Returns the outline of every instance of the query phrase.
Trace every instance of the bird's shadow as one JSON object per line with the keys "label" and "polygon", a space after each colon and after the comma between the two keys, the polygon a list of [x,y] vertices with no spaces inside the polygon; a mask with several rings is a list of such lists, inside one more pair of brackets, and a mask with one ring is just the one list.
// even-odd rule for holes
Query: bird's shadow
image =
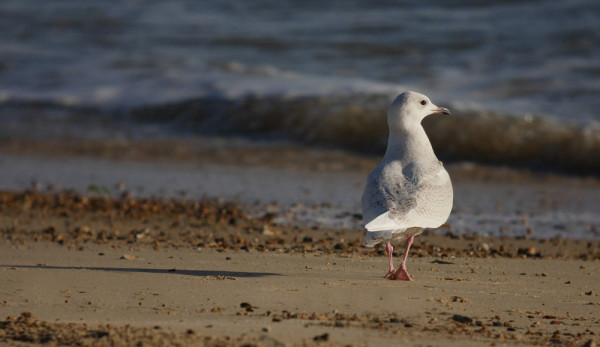
{"label": "bird's shadow", "polygon": [[169,274],[193,276],[206,277],[211,276],[215,277],[220,276],[238,278],[254,278],[270,276],[279,276],[282,274],[263,272],[248,272],[232,271],[210,270],[189,270],[172,268],[172,269],[133,268],[122,268],[118,267],[114,268],[109,267],[65,266],[33,265],[2,265],[2,267],[12,268],[35,269],[64,270],[87,270],[98,271],[121,272],[147,273],[152,274]]}

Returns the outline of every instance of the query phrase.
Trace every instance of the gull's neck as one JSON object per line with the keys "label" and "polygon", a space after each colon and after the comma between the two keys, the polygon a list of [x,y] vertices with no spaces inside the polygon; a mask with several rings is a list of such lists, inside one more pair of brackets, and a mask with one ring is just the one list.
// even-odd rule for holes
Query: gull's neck
{"label": "gull's neck", "polygon": [[399,160],[405,165],[412,163],[438,161],[430,142],[420,122],[414,124],[398,127],[390,127],[390,133],[386,152],[383,159],[387,161]]}

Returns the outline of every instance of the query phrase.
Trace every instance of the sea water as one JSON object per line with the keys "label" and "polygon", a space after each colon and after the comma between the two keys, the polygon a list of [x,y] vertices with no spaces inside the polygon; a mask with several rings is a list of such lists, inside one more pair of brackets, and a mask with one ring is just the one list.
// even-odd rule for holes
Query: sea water
{"label": "sea water", "polygon": [[[463,146],[439,154],[446,159],[522,164],[540,157],[545,166],[553,166],[552,158],[558,157],[557,166],[589,173],[598,169],[585,160],[600,150],[600,2],[588,0],[563,2],[541,1],[307,1],[163,1],[143,0],[83,2],[79,1],[3,0],[0,9],[0,137],[29,136],[148,137],[147,124],[157,124],[150,133],[159,136],[217,134],[238,134],[359,148],[375,143],[374,153],[382,150],[386,141],[385,110],[394,96],[407,89],[427,93],[436,104],[450,107],[462,122],[446,123],[445,130],[431,133],[432,141],[446,143],[457,137],[466,138]],[[481,129],[502,129],[493,152],[482,149],[477,157],[471,151],[480,141]],[[530,144],[534,145],[527,156],[515,159],[514,154]],[[463,123],[475,118],[483,124],[472,130]],[[438,133],[453,133],[449,140]]]}

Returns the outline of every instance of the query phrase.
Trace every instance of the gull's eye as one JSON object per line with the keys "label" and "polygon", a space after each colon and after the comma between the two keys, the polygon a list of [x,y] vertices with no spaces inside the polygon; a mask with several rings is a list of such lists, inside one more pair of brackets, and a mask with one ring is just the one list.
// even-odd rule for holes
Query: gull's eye
{"label": "gull's eye", "polygon": [[427,101],[425,100],[421,100],[420,103],[421,105],[425,106],[427,103]]}

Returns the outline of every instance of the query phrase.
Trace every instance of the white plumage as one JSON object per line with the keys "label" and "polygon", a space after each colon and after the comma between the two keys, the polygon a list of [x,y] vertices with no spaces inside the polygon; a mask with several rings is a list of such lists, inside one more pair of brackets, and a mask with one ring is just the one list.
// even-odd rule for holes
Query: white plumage
{"label": "white plumage", "polygon": [[[431,114],[451,114],[446,108],[437,107],[424,95],[413,92],[406,92],[399,95],[393,102],[388,111],[389,139],[386,152],[382,160],[369,175],[362,199],[363,220],[367,231],[363,244],[369,247],[392,240],[401,241],[405,240],[420,233],[426,228],[436,228],[445,223],[451,211],[453,200],[453,190],[449,175],[435,155],[428,138],[421,124],[422,119]],[[390,255],[390,272],[392,272],[391,259]]]}

